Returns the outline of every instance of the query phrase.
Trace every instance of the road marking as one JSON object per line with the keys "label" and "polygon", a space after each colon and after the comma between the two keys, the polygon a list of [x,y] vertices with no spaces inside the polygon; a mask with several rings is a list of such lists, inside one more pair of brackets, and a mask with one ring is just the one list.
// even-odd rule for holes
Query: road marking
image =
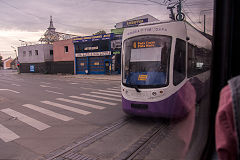
{"label": "road marking", "polygon": [[56,88],[61,89],[58,87],[53,87],[45,85],[40,85],[40,87],[47,88]]}
{"label": "road marking", "polygon": [[20,86],[22,85],[16,84],[12,84],[11,85],[16,86]]}
{"label": "road marking", "polygon": [[46,104],[50,105],[63,109],[77,113],[85,115],[89,114],[92,112],[85,111],[80,109],[65,105],[61,104],[48,101],[42,101],[40,102]]}
{"label": "road marking", "polygon": [[96,89],[84,87],[80,87],[78,88],[89,90],[96,90]]}
{"label": "road marking", "polygon": [[106,93],[98,92],[91,92],[91,93],[100,95],[104,95],[109,96],[121,98],[121,95],[115,95]]}
{"label": "road marking", "polygon": [[82,94],[80,95],[86,96],[98,98],[110,100],[115,101],[122,102],[122,100],[120,99],[113,98],[100,96],[88,94]]}
{"label": "road marking", "polygon": [[111,105],[118,105],[115,103],[113,103],[99,100],[87,98],[76,96],[69,96],[69,97],[78,99],[90,101],[104,104]]}
{"label": "road marking", "polygon": [[108,88],[107,89],[107,90],[118,91],[122,92],[121,91],[120,89]]}
{"label": "road marking", "polygon": [[59,119],[63,121],[69,121],[73,119],[73,118],[57,113],[50,110],[45,109],[35,105],[29,104],[23,104],[25,105],[21,105],[28,108],[39,112],[49,116],[53,117],[57,119]]}
{"label": "road marking", "polygon": [[63,93],[53,91],[49,90],[45,90],[46,92],[58,94],[63,95]]}
{"label": "road marking", "polygon": [[9,142],[14,140],[20,138],[19,136],[7,128],[0,124],[0,138],[5,142]]}
{"label": "road marking", "polygon": [[52,83],[44,82],[39,82],[42,83],[46,84],[50,84]]}
{"label": "road marking", "polygon": [[114,91],[102,90],[97,90],[103,92],[118,94],[121,94],[121,91],[117,92],[118,91]]}
{"label": "road marking", "polygon": [[120,87],[112,87],[115,88],[120,89]]}
{"label": "road marking", "polygon": [[76,84],[80,84],[78,83],[69,83],[74,85]]}
{"label": "road marking", "polygon": [[27,116],[23,114],[13,110],[9,108],[5,108],[7,109],[2,109],[1,111],[13,117],[15,117],[19,120],[39,130],[43,130],[49,128],[50,126],[41,122],[37,120]]}
{"label": "road marking", "polygon": [[77,101],[75,101],[68,99],[61,98],[57,98],[57,100],[58,100],[70,103],[81,105],[92,108],[99,109],[101,110],[105,108],[105,107],[100,106],[86,103],[81,102]]}
{"label": "road marking", "polygon": [[0,89],[1,92],[1,90],[4,91],[8,91],[16,93],[20,93],[20,92],[8,89]]}

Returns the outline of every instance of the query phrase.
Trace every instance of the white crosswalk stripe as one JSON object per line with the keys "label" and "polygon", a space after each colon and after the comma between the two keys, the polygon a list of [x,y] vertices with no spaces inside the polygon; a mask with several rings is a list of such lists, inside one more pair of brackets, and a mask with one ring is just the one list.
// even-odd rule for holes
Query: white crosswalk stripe
{"label": "white crosswalk stripe", "polygon": [[120,89],[122,87],[118,86],[120,87],[114,87],[112,88]]}
{"label": "white crosswalk stripe", "polygon": [[94,99],[87,98],[76,96],[69,96],[69,97],[77,99],[85,100],[99,103],[110,105],[118,105],[116,103],[108,102]]}
{"label": "white crosswalk stripe", "polygon": [[73,118],[57,113],[50,110],[45,109],[35,105],[31,104],[23,104],[25,105],[21,105],[28,108],[39,112],[46,115],[53,117],[57,119],[59,119],[63,121],[69,121],[73,119]]}
{"label": "white crosswalk stripe", "polygon": [[65,105],[53,102],[47,101],[41,101],[41,103],[47,104],[53,106],[66,110],[70,111],[84,115],[87,115],[91,113],[92,112],[85,111],[80,109]]}
{"label": "white crosswalk stripe", "polygon": [[14,140],[20,138],[19,136],[12,131],[7,128],[4,126],[0,124],[0,138],[5,142],[9,142]]}
{"label": "white crosswalk stripe", "polygon": [[55,100],[58,100],[66,102],[80,105],[92,108],[101,110],[106,108],[101,106],[85,103],[81,102],[68,99],[62,98],[58,98]]}
{"label": "white crosswalk stripe", "polygon": [[121,95],[117,95],[105,93],[99,92],[89,92],[95,94],[108,96],[112,97],[116,97],[121,98]]}
{"label": "white crosswalk stripe", "polygon": [[110,100],[115,101],[122,102],[122,100],[120,99],[113,98],[100,96],[89,94],[82,94],[80,95],[86,96],[98,98]]}
{"label": "white crosswalk stripe", "polygon": [[63,93],[53,91],[49,90],[44,90],[47,92],[56,94],[63,95]]}
{"label": "white crosswalk stripe", "polygon": [[120,89],[108,88],[106,89],[109,90],[122,92],[121,91]]}
{"label": "white crosswalk stripe", "polygon": [[121,94],[121,91],[117,92],[118,91],[114,91],[102,90],[97,90],[103,92],[118,94]]}
{"label": "white crosswalk stripe", "polygon": [[37,120],[27,116],[23,114],[13,110],[9,108],[5,108],[7,109],[2,109],[1,111],[13,117],[15,117],[19,120],[39,130],[43,130],[49,128],[50,126],[41,122]]}

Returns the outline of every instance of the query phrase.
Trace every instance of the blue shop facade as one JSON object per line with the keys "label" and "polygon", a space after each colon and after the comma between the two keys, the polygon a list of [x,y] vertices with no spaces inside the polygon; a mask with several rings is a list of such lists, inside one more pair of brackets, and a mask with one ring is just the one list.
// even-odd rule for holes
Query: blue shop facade
{"label": "blue shop facade", "polygon": [[121,53],[116,51],[112,49],[111,44],[111,40],[115,39],[114,38],[114,33],[111,33],[107,34],[97,35],[81,37],[77,37],[73,39],[75,55],[75,73],[78,74],[120,74],[121,62]]}

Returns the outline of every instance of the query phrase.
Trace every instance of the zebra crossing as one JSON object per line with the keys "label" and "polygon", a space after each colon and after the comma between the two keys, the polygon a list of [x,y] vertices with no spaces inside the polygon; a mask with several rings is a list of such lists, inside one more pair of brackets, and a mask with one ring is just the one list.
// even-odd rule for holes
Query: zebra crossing
{"label": "zebra crossing", "polygon": [[[67,122],[73,120],[75,116],[69,116],[53,111],[56,107],[61,110],[65,110],[82,116],[86,116],[90,114],[93,114],[94,110],[103,110],[110,106],[117,106],[120,101],[121,103],[121,94],[120,87],[112,87],[105,90],[101,89],[97,89],[93,92],[89,91],[89,93],[83,93],[78,95],[74,95],[65,97],[60,97],[50,101],[48,100],[40,101],[40,105],[32,104],[24,104],[20,106],[23,109],[28,109],[32,111],[37,114],[48,116],[57,120]],[[23,124],[31,127],[37,131],[42,131],[47,129],[53,127],[36,119],[32,116],[28,116],[15,110],[11,108],[7,108],[0,110],[0,112],[14,118],[19,121],[23,122]],[[0,123],[0,141],[7,143],[15,140],[21,138],[19,134],[14,132],[14,131],[7,128],[8,127]],[[93,102],[94,104],[90,103]]]}

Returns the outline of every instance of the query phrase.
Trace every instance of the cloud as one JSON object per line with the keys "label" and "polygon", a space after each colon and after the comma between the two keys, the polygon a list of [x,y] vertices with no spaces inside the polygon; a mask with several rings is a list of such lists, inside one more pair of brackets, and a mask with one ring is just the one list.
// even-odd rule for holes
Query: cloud
{"label": "cloud", "polygon": [[[166,6],[159,5],[155,3],[152,3],[147,0],[50,0],[0,0],[0,17],[1,21],[0,26],[0,41],[8,39],[9,43],[5,42],[0,44],[0,51],[4,49],[10,49],[12,44],[16,45],[19,39],[26,40],[38,40],[43,32],[48,28],[50,15],[52,15],[56,31],[71,33],[78,35],[90,35],[100,30],[105,30],[108,32],[113,28],[116,23],[142,15],[149,14],[161,20],[169,19],[169,12],[166,8]],[[199,13],[201,10],[209,8],[209,6],[213,5],[212,0],[188,0],[183,2],[183,7],[186,11],[193,21],[197,22],[199,18]],[[210,24],[211,19],[207,22]],[[196,25],[201,26],[201,23]],[[159,2],[159,0],[154,1]]]}

